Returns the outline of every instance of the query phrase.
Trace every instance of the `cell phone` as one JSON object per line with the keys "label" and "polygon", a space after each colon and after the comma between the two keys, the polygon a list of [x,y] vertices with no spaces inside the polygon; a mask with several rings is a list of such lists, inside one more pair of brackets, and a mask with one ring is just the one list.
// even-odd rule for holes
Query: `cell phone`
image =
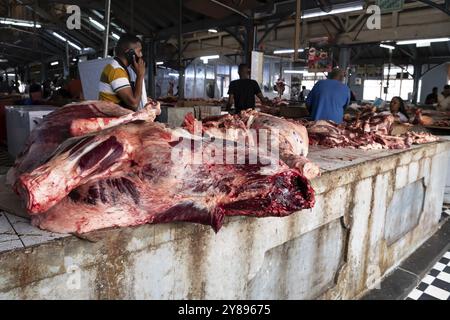
{"label": "cell phone", "polygon": [[140,58],[138,57],[137,56],[134,50],[135,49],[129,49],[126,53],[126,58],[128,62],[131,66],[133,66],[135,58],[136,57],[138,58],[135,60],[139,61]]}

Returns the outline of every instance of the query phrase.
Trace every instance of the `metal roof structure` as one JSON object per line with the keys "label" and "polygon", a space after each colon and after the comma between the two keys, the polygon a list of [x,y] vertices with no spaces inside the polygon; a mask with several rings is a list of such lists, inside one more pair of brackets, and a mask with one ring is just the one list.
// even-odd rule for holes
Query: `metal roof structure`
{"label": "metal roof structure", "polygon": [[[179,15],[181,10],[182,20],[181,30],[186,40],[195,37],[195,32],[206,32],[210,28],[229,33],[244,46],[243,40],[240,36],[238,29],[246,26],[249,21],[254,25],[261,25],[273,30],[280,23],[291,17],[295,12],[295,0],[166,0],[162,1],[132,0],[127,1],[111,0],[111,30],[117,37],[110,36],[110,48],[114,47],[114,42],[124,31],[137,34],[149,39],[155,39],[159,42],[158,52],[166,52],[170,58],[177,52],[176,41],[180,30]],[[35,61],[48,61],[65,55],[66,43],[53,34],[57,33],[75,46],[69,46],[70,57],[81,54],[75,47],[90,48],[99,56],[103,50],[104,34],[101,27],[105,9],[105,0],[0,0],[0,57],[9,62],[0,62],[0,69],[7,67],[19,67]],[[395,59],[413,59],[415,55],[438,56],[450,56],[450,44],[443,42],[424,48],[417,48],[417,52],[406,46],[400,50],[393,52]],[[345,0],[302,0],[302,11],[319,9],[328,12],[337,6],[356,2]],[[383,58],[387,52],[375,44],[354,48],[354,54],[361,59]],[[81,9],[81,30],[69,30],[66,24],[69,15],[66,10],[68,5],[78,5]],[[438,10],[450,13],[450,0],[438,1],[425,0],[423,1],[405,1],[405,3],[422,2]],[[4,18],[27,20],[39,24],[40,28],[21,26],[1,23]],[[341,19],[335,19],[335,23],[342,23]]]}

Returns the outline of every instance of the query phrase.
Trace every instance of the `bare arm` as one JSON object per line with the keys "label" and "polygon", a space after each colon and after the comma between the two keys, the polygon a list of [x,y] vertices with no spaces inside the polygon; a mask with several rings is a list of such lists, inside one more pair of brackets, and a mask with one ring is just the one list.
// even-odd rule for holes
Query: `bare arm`
{"label": "bare arm", "polygon": [[270,101],[271,100],[266,97],[265,98],[261,92],[260,92],[257,94],[256,95],[262,102],[269,103]]}
{"label": "bare arm", "polygon": [[233,104],[234,106],[234,96],[233,94],[229,94],[229,98],[226,106],[227,111],[230,111],[232,106]]}

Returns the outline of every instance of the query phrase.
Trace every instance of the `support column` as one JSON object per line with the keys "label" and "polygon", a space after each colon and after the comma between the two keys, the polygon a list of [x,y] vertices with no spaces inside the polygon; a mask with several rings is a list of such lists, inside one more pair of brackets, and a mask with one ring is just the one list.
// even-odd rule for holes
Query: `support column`
{"label": "support column", "polygon": [[339,53],[339,67],[342,69],[347,69],[350,63],[350,58],[351,52],[349,47],[341,47]]}
{"label": "support column", "polygon": [[413,96],[412,103],[415,104],[419,101],[420,97],[418,96],[419,84],[420,79],[422,75],[422,65],[421,63],[417,63],[415,64],[414,65],[414,72],[413,77],[414,75],[413,92]]}
{"label": "support column", "polygon": [[299,57],[300,38],[301,32],[301,0],[297,0],[296,3],[296,10],[295,23],[294,44],[294,61],[298,61]]}
{"label": "support column", "polygon": [[104,37],[104,47],[103,58],[106,58],[108,54],[109,42],[109,38],[110,20],[110,16],[111,0],[105,0],[105,11],[104,20],[105,24]]}
{"label": "support column", "polygon": [[155,43],[154,39],[147,39],[147,65],[148,71],[147,69],[148,81],[147,93],[152,99],[156,99],[155,85],[156,83],[155,79],[156,77],[156,71],[155,50]]}
{"label": "support column", "polygon": [[66,42],[65,49],[65,53],[62,60],[63,62],[63,77],[64,79],[68,79],[69,78],[70,70],[69,51],[69,45],[67,41]]}
{"label": "support column", "polygon": [[48,78],[47,71],[47,62],[43,61],[41,63],[41,83],[42,83]]}
{"label": "support column", "polygon": [[257,33],[255,30],[255,26],[253,22],[253,20],[248,20],[245,25],[245,29],[246,31],[245,36],[244,47],[243,62],[247,64],[249,66],[251,66],[251,56],[256,44],[255,37]]}
{"label": "support column", "polygon": [[348,47],[341,47],[339,51],[339,67],[344,70],[346,71],[346,83],[348,83],[348,71],[347,73],[350,64],[351,52],[350,48]]}
{"label": "support column", "polygon": [[185,73],[185,70],[182,59],[182,52],[183,48],[182,37],[182,9],[183,5],[182,0],[178,0],[179,7],[178,26],[179,24],[178,41],[178,65],[179,69],[178,88],[178,96],[179,100],[183,100],[184,98]]}

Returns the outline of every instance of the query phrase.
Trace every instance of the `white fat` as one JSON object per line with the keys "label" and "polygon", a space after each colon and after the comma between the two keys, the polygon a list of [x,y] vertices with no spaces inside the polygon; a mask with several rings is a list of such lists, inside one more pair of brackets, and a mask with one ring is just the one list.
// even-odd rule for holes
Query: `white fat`
{"label": "white fat", "polygon": [[271,162],[270,165],[266,166],[262,166],[259,171],[259,174],[268,176],[276,174],[280,168],[278,164],[276,163]]}

